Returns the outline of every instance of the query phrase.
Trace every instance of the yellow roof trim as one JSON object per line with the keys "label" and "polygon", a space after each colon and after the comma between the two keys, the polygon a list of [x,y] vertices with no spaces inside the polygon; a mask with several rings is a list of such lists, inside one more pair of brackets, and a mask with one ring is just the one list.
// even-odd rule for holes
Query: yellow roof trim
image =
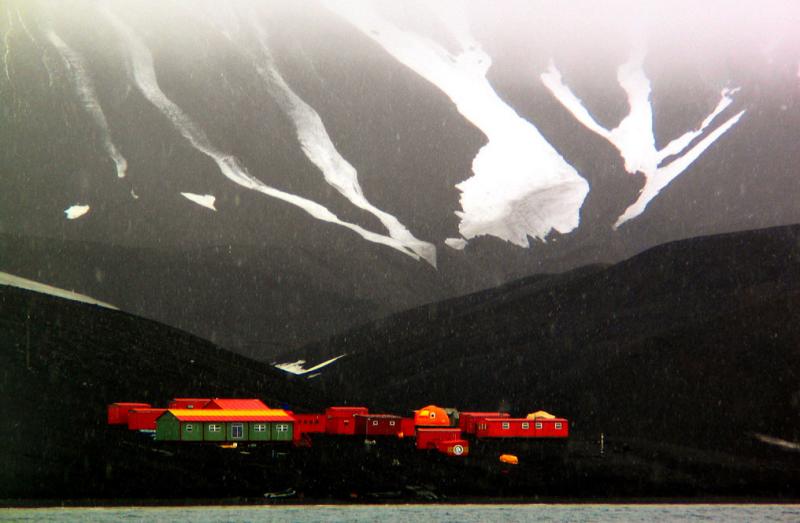
{"label": "yellow roof trim", "polygon": [[284,410],[278,409],[238,410],[212,409],[168,409],[169,412],[177,416],[190,418],[193,417],[207,417],[212,416],[220,418],[232,418],[244,416],[261,416],[282,417],[291,418]]}

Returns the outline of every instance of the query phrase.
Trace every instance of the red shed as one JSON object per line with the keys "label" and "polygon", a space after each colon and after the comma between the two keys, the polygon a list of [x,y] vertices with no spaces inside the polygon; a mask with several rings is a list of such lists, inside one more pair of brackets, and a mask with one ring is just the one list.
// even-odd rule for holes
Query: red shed
{"label": "red shed", "polygon": [[128,416],[128,430],[156,430],[156,419],[162,415],[168,409],[160,408],[139,408],[135,409],[130,409]]}
{"label": "red shed", "polygon": [[258,399],[231,399],[213,398],[202,408],[207,409],[238,410],[269,410],[268,406]]}
{"label": "red shed", "polygon": [[488,418],[507,418],[511,416],[507,413],[499,412],[459,412],[459,426],[466,434],[475,434],[477,427],[477,421]]}
{"label": "red shed", "polygon": [[485,418],[477,422],[476,436],[487,438],[567,438],[569,433],[567,420],[562,418],[544,419],[508,418]]}
{"label": "red shed", "polygon": [[205,408],[206,404],[210,401],[210,398],[176,398],[169,402],[168,407],[170,409],[200,409]]}
{"label": "red shed", "polygon": [[330,407],[325,411],[326,423],[326,433],[330,434],[349,435],[355,434],[355,417],[357,414],[364,415],[368,414],[368,409],[365,407]]}
{"label": "red shed", "polygon": [[461,440],[462,434],[461,429],[456,427],[450,428],[434,428],[418,427],[416,434],[416,449],[435,449],[438,442],[443,441]]}
{"label": "red shed", "polygon": [[374,436],[396,436],[402,431],[401,418],[400,416],[388,414],[356,414],[355,419],[356,433],[367,437]]}
{"label": "red shed", "polygon": [[108,405],[107,409],[108,413],[108,425],[127,425],[129,410],[136,408],[149,408],[153,405],[146,403],[134,403],[119,402]]}

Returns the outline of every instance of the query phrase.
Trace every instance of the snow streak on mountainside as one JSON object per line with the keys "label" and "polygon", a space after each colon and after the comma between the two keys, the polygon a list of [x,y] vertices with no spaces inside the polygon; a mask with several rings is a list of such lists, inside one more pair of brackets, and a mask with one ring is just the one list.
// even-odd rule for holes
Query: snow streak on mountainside
{"label": "snow streak on mountainside", "polygon": [[116,166],[117,175],[120,179],[125,177],[127,168],[127,161],[119,151],[112,140],[108,123],[97,96],[91,79],[80,55],[72,49],[52,30],[48,30],[46,36],[61,56],[67,69],[71,74],[75,90],[85,110],[91,116],[100,132],[104,147]]}
{"label": "snow streak on mountainside", "polygon": [[[643,70],[644,52],[639,51],[634,54],[629,61],[619,67],[617,76],[619,84],[627,94],[630,111],[615,129],[608,130],[597,123],[578,97],[563,83],[561,74],[552,62],[546,72],[541,75],[542,82],[566,109],[583,125],[615,146],[624,160],[626,172],[632,173],[640,172],[646,176],[645,185],[638,198],[617,220],[615,228],[642,214],[649,203],[661,190],[682,173],[713,143],[739,121],[745,111],[741,111],[730,118],[690,149],[686,150],[694,140],[702,135],[715,118],[732,103],[732,96],[739,89],[723,89],[717,106],[703,121],[700,127],[673,140],[661,150],[656,149],[653,128],[653,112],[650,100],[651,85]],[[674,156],[672,160],[665,164],[668,159]]]}
{"label": "snow streak on mountainside", "polygon": [[185,192],[181,192],[181,195],[193,202],[199,205],[215,211],[217,210],[215,207],[215,200],[216,198],[212,195],[203,195]]}
{"label": "snow streak on mountainside", "polygon": [[[379,16],[368,2],[331,0],[326,5],[373,40],[399,61],[436,86],[452,100],[461,114],[485,134],[487,141],[472,162],[473,177],[457,185],[462,194],[459,230],[462,237],[467,240],[483,235],[492,235],[523,247],[529,246],[528,236],[543,240],[553,230],[566,234],[579,226],[580,208],[589,190],[588,184],[544,138],[534,126],[522,118],[497,95],[486,76],[492,60],[468,34],[465,23],[452,23],[447,19],[449,29],[461,47],[460,54],[452,55],[435,42],[413,33],[401,30]],[[457,247],[463,244],[452,239],[446,244]],[[457,9],[443,16],[460,17]]]}
{"label": "snow streak on mountainside", "polygon": [[346,355],[343,354],[327,360],[308,369],[305,369],[306,360],[301,359],[294,362],[287,363],[273,364],[274,367],[289,373],[297,375],[306,375],[319,370],[327,366]]}
{"label": "snow streak on mountainside", "polygon": [[394,248],[415,259],[420,257],[396,239],[368,231],[358,225],[342,221],[324,206],[299,196],[281,191],[265,184],[247,172],[239,163],[237,158],[221,151],[211,144],[204,132],[186,115],[180,107],[167,97],[158,84],[151,53],[130,27],[107,8],[102,8],[103,12],[126,42],[132,69],[133,80],[142,94],[171,121],[175,127],[195,148],[215,161],[223,175],[240,186],[256,191],[299,207],[317,219],[343,226],[357,233],[367,240]]}
{"label": "snow streak on mountainside", "polygon": [[0,272],[0,285],[5,285],[33,291],[58,297],[95,305],[117,310],[113,305],[97,300],[88,296],[52,286],[4,272]]}
{"label": "snow streak on mountainside", "polygon": [[[401,243],[432,265],[436,267],[436,247],[432,244],[418,239],[394,216],[377,208],[367,200],[359,183],[357,171],[338,151],[332,141],[319,114],[293,91],[278,70],[268,44],[266,30],[259,24],[257,14],[252,12],[246,14],[256,35],[263,57],[256,62],[256,69],[259,75],[266,83],[273,97],[294,124],[301,147],[307,158],[321,171],[326,182],[356,206],[372,214],[379,219],[388,232],[390,237]],[[217,18],[211,22],[222,26],[221,32],[233,42],[233,35],[241,31],[241,26],[225,27],[225,21],[237,20],[236,13],[226,13],[226,16],[218,16],[221,6],[213,5],[212,12]],[[249,54],[246,49],[240,47],[245,54]]]}

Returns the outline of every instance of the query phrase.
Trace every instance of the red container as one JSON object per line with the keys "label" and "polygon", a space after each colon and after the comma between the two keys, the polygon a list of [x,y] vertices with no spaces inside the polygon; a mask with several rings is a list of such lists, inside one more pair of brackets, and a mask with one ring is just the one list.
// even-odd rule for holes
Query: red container
{"label": "red container", "polygon": [[330,434],[345,435],[351,435],[355,434],[355,416],[358,414],[365,415],[369,413],[367,407],[329,407],[326,411],[325,415],[326,419],[326,433]]}
{"label": "red container", "polygon": [[451,428],[432,428],[418,427],[416,434],[416,449],[435,449],[439,441],[445,441],[460,440],[462,436],[462,432],[460,428],[455,427]]}
{"label": "red container", "polygon": [[210,398],[176,398],[169,402],[168,407],[170,409],[200,409],[205,408],[209,401],[211,401]]}
{"label": "red container", "polygon": [[461,439],[457,439],[455,440],[444,440],[436,442],[436,450],[449,456],[458,457],[463,457],[469,455],[469,445],[468,441]]}
{"label": "red container", "polygon": [[162,415],[168,409],[160,408],[137,408],[129,411],[128,418],[128,430],[156,430],[156,419]]}
{"label": "red container", "polygon": [[379,436],[396,436],[402,431],[401,418],[400,416],[388,414],[357,414],[355,418],[356,434],[363,435],[366,437]]}
{"label": "red container", "polygon": [[477,422],[476,436],[483,438],[567,438],[569,434],[568,421],[562,418],[548,419],[502,418],[486,418]]}
{"label": "red container", "polygon": [[145,403],[131,403],[119,402],[108,405],[108,425],[127,425],[129,410],[136,408],[147,408],[151,407],[151,404]]}
{"label": "red container", "polygon": [[464,432],[468,434],[475,434],[477,427],[477,421],[488,418],[506,418],[511,416],[507,413],[499,412],[459,412],[459,426],[462,430]]}

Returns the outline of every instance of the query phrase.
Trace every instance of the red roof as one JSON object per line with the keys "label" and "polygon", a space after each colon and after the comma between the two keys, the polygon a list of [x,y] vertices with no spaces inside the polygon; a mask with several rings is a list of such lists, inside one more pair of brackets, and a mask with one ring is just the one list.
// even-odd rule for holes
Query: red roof
{"label": "red roof", "polygon": [[264,410],[268,409],[268,406],[258,399],[228,399],[214,398],[208,402],[204,407],[204,409],[244,410]]}
{"label": "red roof", "polygon": [[277,409],[233,410],[211,409],[170,409],[166,411],[176,417],[180,421],[195,422],[211,422],[222,421],[245,422],[249,421],[258,422],[262,421],[267,422],[293,422],[296,420],[284,410]]}

